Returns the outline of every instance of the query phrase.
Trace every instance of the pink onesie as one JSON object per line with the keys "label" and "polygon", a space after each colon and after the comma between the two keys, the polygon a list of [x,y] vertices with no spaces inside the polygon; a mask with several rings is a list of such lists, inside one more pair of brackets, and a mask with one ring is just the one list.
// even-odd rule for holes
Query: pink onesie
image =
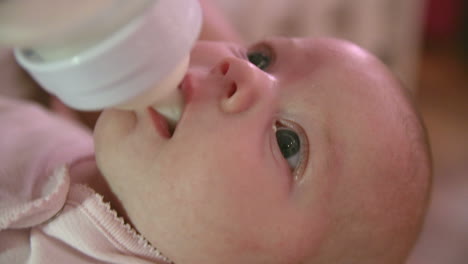
{"label": "pink onesie", "polygon": [[86,166],[94,163],[92,135],[89,131],[70,121],[62,119],[40,107],[27,102],[0,97],[0,263],[170,263],[140,235],[120,218],[110,206],[103,201],[103,197],[91,188],[93,179],[90,175],[96,175],[95,166]]}

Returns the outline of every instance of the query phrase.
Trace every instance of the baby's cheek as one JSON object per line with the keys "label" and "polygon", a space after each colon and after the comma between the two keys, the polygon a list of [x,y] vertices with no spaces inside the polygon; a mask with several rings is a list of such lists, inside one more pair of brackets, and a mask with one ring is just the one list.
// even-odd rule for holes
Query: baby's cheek
{"label": "baby's cheek", "polygon": [[116,135],[123,135],[128,134],[131,129],[135,127],[136,123],[136,117],[134,113],[130,111],[119,110],[115,109],[110,109],[102,112],[97,122],[96,126],[95,131],[101,131],[105,134]]}

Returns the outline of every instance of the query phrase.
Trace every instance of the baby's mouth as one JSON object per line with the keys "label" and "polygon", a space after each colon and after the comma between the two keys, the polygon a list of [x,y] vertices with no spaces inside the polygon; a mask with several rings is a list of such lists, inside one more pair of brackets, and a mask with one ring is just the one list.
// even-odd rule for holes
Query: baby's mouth
{"label": "baby's mouth", "polygon": [[177,126],[177,122],[170,122],[168,119],[169,132],[171,136],[172,138],[172,136],[175,132]]}
{"label": "baby's mouth", "polygon": [[164,118],[167,123],[168,129],[171,135],[171,137],[174,133],[178,123],[181,117],[183,109],[182,110],[183,106],[182,105],[178,106],[174,106],[160,107],[154,110],[156,111]]}
{"label": "baby's mouth", "polygon": [[175,132],[177,124],[175,121],[168,119],[162,114],[158,111],[153,108],[155,107],[148,107],[147,110],[151,118],[153,125],[155,128],[157,133],[164,138],[168,139],[172,137]]}
{"label": "baby's mouth", "polygon": [[159,133],[161,135],[167,138],[171,138],[174,134],[176,132],[177,126],[183,115],[187,104],[189,104],[191,100],[191,96],[193,92],[193,82],[191,74],[186,74],[185,76],[178,86],[170,95],[166,97],[165,103],[159,103],[148,107],[148,110],[155,126]]}
{"label": "baby's mouth", "polygon": [[178,122],[179,122],[183,113],[184,109],[185,94],[182,88],[184,81],[182,81],[178,86],[172,93],[168,95],[163,103],[159,103],[155,105],[148,107],[148,111],[159,134],[167,138],[171,138],[174,134],[176,130]]}

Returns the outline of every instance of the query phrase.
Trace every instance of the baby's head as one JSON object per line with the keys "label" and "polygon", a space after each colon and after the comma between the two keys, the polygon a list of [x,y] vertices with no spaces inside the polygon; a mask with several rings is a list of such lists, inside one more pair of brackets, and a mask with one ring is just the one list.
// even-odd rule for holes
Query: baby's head
{"label": "baby's head", "polygon": [[[418,234],[428,197],[430,162],[424,129],[406,93],[400,84],[378,60],[353,44],[331,39],[297,39],[273,38],[249,48],[218,42],[201,42],[193,49],[189,71],[181,86],[186,102],[184,113],[172,136],[161,118],[153,109],[136,112],[116,110],[105,111],[98,122],[95,133],[97,158],[100,169],[122,200],[125,208],[136,227],[166,255],[176,263],[266,263],[271,264],[332,263],[388,264],[403,263]],[[131,193],[148,198],[144,201],[133,199]],[[136,182],[125,187],[121,182]]]}

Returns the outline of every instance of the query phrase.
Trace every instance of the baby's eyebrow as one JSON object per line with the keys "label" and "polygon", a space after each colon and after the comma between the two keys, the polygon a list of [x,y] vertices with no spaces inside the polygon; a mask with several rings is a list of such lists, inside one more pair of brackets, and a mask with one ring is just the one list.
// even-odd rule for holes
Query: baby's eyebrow
{"label": "baby's eyebrow", "polygon": [[[342,167],[342,160],[343,150],[338,141],[335,135],[336,134],[331,131],[331,129],[327,129],[326,133],[325,131],[328,153],[330,158],[326,160],[330,162],[327,163],[327,168],[330,169],[334,170],[338,169]],[[335,161],[333,162],[330,161]]]}
{"label": "baby's eyebrow", "polygon": [[243,59],[247,59],[247,50],[249,49],[244,46],[237,46],[233,44],[232,44],[228,46],[228,50],[233,53],[235,57]]}
{"label": "baby's eyebrow", "polygon": [[339,177],[342,173],[343,167],[343,162],[344,150],[343,146],[340,142],[337,131],[339,130],[334,128],[335,126],[331,118],[327,118],[321,121],[320,129],[322,129],[324,146],[323,147],[324,153],[319,153],[319,155],[325,156],[325,169],[324,173],[328,179],[328,188],[337,184]]}

